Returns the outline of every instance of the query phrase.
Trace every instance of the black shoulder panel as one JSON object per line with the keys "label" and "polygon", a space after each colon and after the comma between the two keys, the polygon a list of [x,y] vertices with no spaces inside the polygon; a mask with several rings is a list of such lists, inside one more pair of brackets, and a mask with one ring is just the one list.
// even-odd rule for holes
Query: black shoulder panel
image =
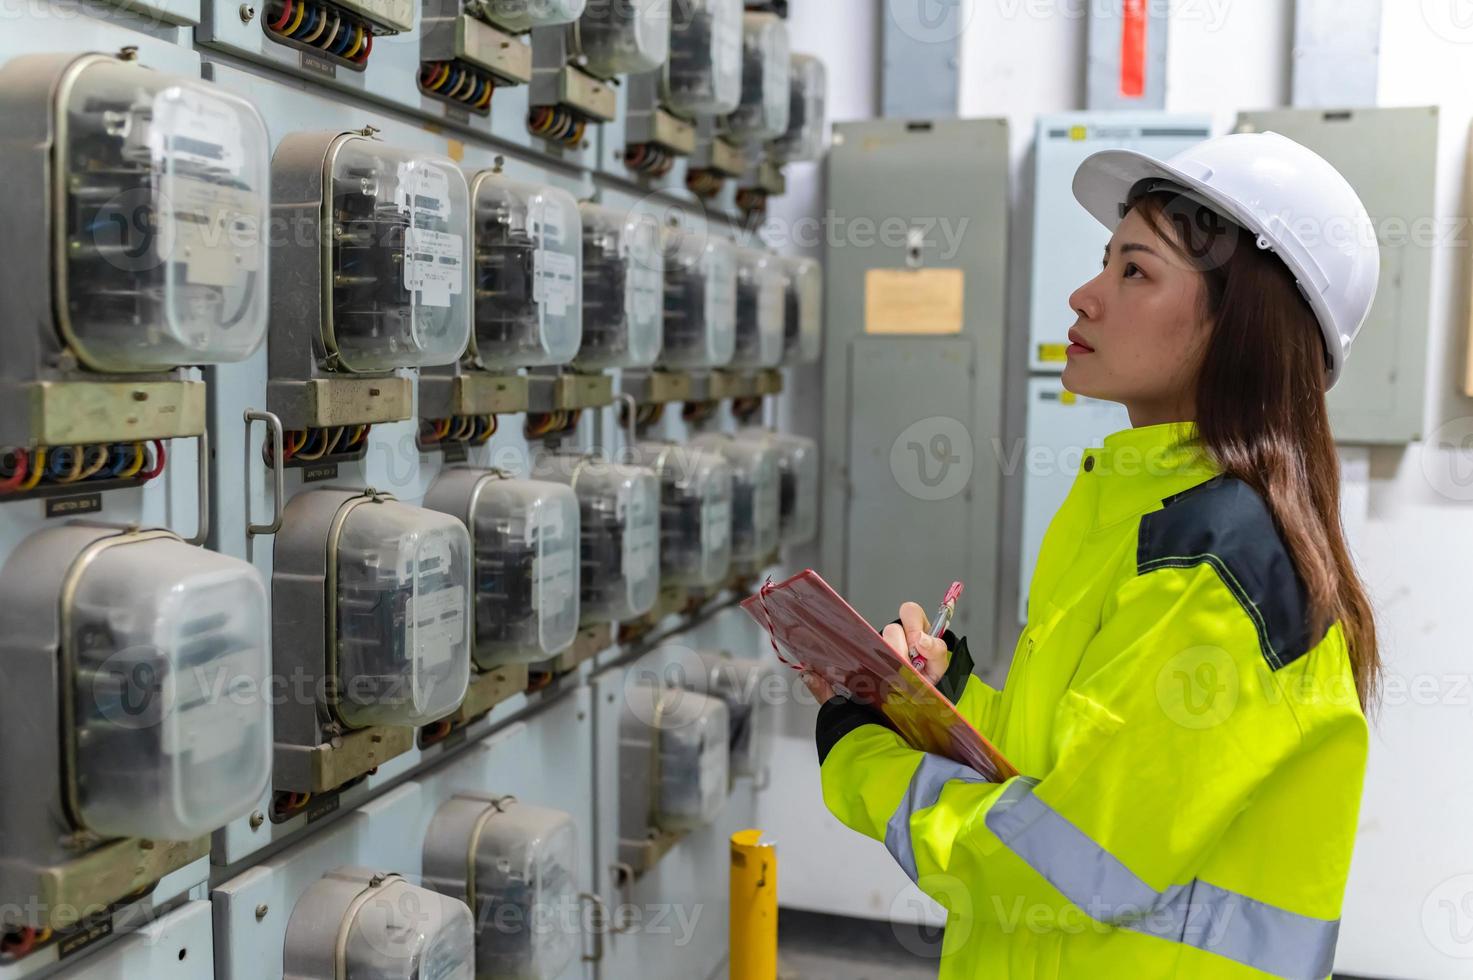
{"label": "black shoulder panel", "polygon": [[1256,626],[1263,655],[1272,670],[1281,668],[1307,653],[1321,638],[1311,637],[1307,593],[1267,506],[1254,489],[1237,478],[1221,475],[1163,500],[1164,509],[1143,516],[1139,530],[1137,565],[1138,575],[1163,567],[1187,567],[1210,564]]}

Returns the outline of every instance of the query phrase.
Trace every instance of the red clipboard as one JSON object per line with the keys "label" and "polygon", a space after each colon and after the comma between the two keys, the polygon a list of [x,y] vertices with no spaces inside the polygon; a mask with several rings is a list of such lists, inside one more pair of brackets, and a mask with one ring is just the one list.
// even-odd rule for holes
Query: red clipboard
{"label": "red clipboard", "polygon": [[1002,782],[1018,773],[998,749],[972,727],[948,700],[906,658],[897,656],[881,635],[811,568],[775,585],[769,580],[756,594],[742,601],[742,608],[769,633],[780,660],[792,666],[816,672],[842,693],[879,709],[912,747],[952,759],[971,768],[991,782]]}

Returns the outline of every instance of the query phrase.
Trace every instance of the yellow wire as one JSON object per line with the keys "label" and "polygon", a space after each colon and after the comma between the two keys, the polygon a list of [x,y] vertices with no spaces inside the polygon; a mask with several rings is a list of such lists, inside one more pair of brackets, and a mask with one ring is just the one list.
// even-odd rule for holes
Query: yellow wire
{"label": "yellow wire", "polygon": [[81,476],[84,451],[81,446],[68,447],[72,452],[72,464],[69,473],[55,477],[57,482],[63,484],[69,484],[77,481]]}
{"label": "yellow wire", "polygon": [[89,448],[97,450],[99,454],[96,462],[88,466],[80,475],[79,479],[87,479],[98,473],[106,463],[110,455],[109,447],[105,446],[94,446]]}
{"label": "yellow wire", "polygon": [[119,473],[119,478],[130,478],[136,476],[141,470],[145,461],[145,451],[142,443],[133,443],[135,455],[133,463],[123,471]]}
{"label": "yellow wire", "polygon": [[296,10],[292,21],[285,29],[283,33],[291,37],[299,28],[304,18],[306,7],[306,3],[300,3]]}
{"label": "yellow wire", "polygon": [[27,478],[17,489],[22,492],[30,491],[39,483],[45,469],[46,457],[46,447],[38,447],[35,457],[32,461],[32,472]]}

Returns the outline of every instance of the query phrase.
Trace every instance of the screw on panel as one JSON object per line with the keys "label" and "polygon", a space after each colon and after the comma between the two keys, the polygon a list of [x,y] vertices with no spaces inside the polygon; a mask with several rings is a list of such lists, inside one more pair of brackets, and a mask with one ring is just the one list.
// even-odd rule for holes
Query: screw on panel
{"label": "screw on panel", "polygon": [[251,814],[249,821],[249,826],[252,831],[258,831],[264,822],[264,816],[260,811],[256,811]]}
{"label": "screw on panel", "polygon": [[242,22],[247,23],[254,19],[256,12],[255,8],[248,4],[242,4],[239,9],[239,15]]}
{"label": "screw on panel", "polygon": [[118,58],[123,61],[136,61],[138,57],[138,47],[129,45],[124,47],[119,51]]}
{"label": "screw on panel", "polygon": [[258,922],[264,920],[270,910],[266,904],[259,904],[255,910],[255,917]]}

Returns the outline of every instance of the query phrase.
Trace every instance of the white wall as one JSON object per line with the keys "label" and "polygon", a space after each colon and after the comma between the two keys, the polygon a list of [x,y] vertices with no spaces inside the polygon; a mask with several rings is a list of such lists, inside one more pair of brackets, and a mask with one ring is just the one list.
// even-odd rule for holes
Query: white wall
{"label": "white wall", "polygon": [[[1373,725],[1373,745],[1357,851],[1345,907],[1338,970],[1363,976],[1436,978],[1473,977],[1473,767],[1466,764],[1473,733],[1473,401],[1462,394],[1469,306],[1470,230],[1459,221],[1468,213],[1468,132],[1473,113],[1473,26],[1458,27],[1458,0],[1384,0],[1380,102],[1384,105],[1440,104],[1442,129],[1436,213],[1457,240],[1439,248],[1434,265],[1426,441],[1405,449],[1344,449],[1346,525],[1376,603],[1388,673],[1388,698]],[[1009,327],[1012,339],[1026,335],[1032,130],[1036,114],[1083,107],[1086,22],[1073,13],[1087,4],[975,0],[962,46],[962,115],[1009,118],[1015,165]],[[785,711],[772,791],[765,795],[760,817],[784,848],[780,895],[784,905],[906,920],[932,916],[879,846],[844,831],[821,809],[811,739],[811,707]],[[1209,111],[1225,131],[1239,109],[1285,106],[1289,97],[1293,15],[1292,0],[1183,1],[1170,30],[1168,110]],[[836,118],[863,118],[876,111],[876,2],[834,20],[826,4],[795,3],[795,48],[824,54],[830,65]],[[775,213],[789,219],[823,209],[817,175],[800,173]],[[799,398],[793,421],[801,428],[816,424],[815,400]],[[1005,507],[1004,523],[1017,526],[1016,496]],[[1016,581],[1004,585],[1003,608],[1016,599]],[[1010,435],[1022,431],[1016,410],[1007,424]],[[1014,341],[1012,362],[1022,364],[1021,347]],[[1022,369],[1009,382],[1021,391]],[[1016,565],[1005,553],[1005,572]]]}

